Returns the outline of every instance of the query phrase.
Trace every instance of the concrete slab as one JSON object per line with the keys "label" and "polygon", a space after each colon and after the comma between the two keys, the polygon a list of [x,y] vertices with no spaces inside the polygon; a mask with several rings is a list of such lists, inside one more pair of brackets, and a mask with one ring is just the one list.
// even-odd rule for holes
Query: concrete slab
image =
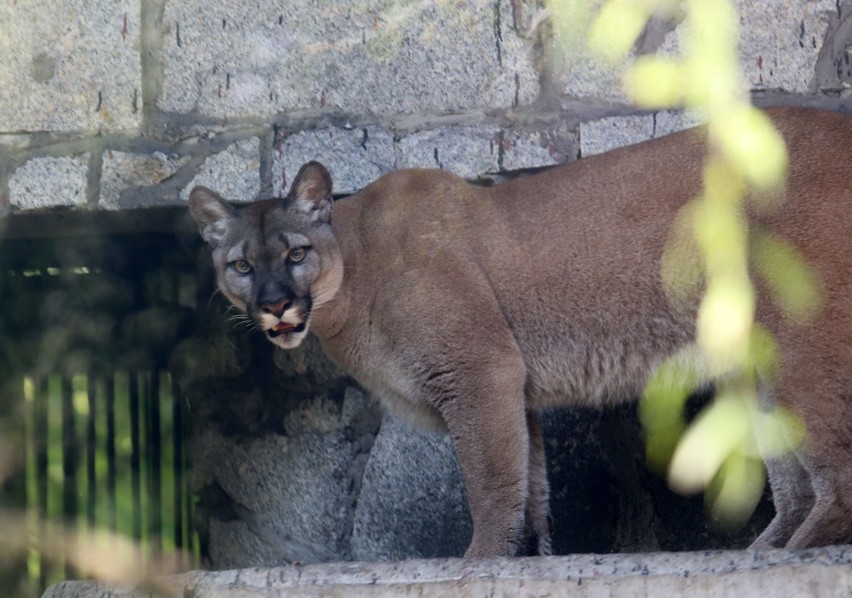
{"label": "concrete slab", "polygon": [[[836,546],[793,553],[782,551],[713,551],[709,552],[585,555],[540,558],[458,559],[415,560],[392,563],[334,563],[321,565],[190,573],[163,580],[163,586],[180,595],[198,598],[256,598],[274,596],[303,597],[453,597],[476,596],[502,597],[535,596],[654,598],[661,596],[682,596],[716,598],[739,598],[792,597],[849,598],[852,594],[852,546]],[[91,598],[109,595],[113,598],[147,598],[151,592],[118,587],[108,588],[93,582],[64,582],[47,589],[43,598]]]}

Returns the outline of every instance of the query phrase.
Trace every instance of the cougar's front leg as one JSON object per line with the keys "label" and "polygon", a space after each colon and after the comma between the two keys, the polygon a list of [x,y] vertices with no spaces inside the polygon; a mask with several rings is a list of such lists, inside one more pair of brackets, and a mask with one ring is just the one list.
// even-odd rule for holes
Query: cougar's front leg
{"label": "cougar's front leg", "polygon": [[473,537],[465,556],[474,557],[515,555],[523,539],[528,490],[529,444],[523,393],[525,374],[523,363],[518,355],[503,355],[498,357],[480,361],[478,365],[468,362],[444,380],[454,390],[435,402],[452,435],[467,492],[473,525]]}

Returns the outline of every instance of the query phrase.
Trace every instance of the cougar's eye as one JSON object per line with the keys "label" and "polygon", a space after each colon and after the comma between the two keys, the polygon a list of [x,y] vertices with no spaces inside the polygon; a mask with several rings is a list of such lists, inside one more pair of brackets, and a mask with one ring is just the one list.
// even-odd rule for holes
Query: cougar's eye
{"label": "cougar's eye", "polygon": [[288,260],[293,263],[301,262],[305,258],[306,254],[306,249],[303,247],[294,247],[289,250],[288,256]]}
{"label": "cougar's eye", "polygon": [[232,265],[237,272],[241,274],[247,274],[252,271],[252,266],[248,261],[244,260],[237,260],[233,262],[232,261]]}

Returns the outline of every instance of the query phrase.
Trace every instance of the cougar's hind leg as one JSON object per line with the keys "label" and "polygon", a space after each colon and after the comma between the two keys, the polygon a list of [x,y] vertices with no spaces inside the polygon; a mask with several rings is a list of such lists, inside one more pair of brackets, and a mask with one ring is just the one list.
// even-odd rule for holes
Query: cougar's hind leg
{"label": "cougar's hind leg", "polygon": [[820,417],[816,422],[812,417],[804,416],[808,435],[799,453],[799,458],[809,476],[814,495],[813,506],[807,516],[786,544],[787,549],[797,549],[849,542],[852,537],[852,428],[852,396],[846,396],[846,408],[830,418]]}
{"label": "cougar's hind leg", "polygon": [[[788,466],[778,480],[772,480],[774,492],[777,485],[784,484],[794,490],[780,496],[791,504],[785,505],[790,525],[804,513],[808,513],[786,543],[787,549],[797,549],[845,542],[852,538],[852,373],[848,370],[852,353],[848,347],[828,344],[820,345],[813,344],[813,350],[797,354],[797,359],[789,359],[776,391],[779,403],[788,406],[800,417],[805,429],[805,437],[795,451],[795,457],[808,476],[812,495],[805,492],[800,471]],[[786,454],[788,464],[794,456]],[[778,541],[782,540],[779,525]]]}
{"label": "cougar's hind leg", "polygon": [[783,548],[810,512],[814,503],[814,496],[808,474],[794,453],[789,453],[780,457],[771,459],[766,462],[775,510],[775,516],[768,526],[752,544],[750,548]]}
{"label": "cougar's hind leg", "polygon": [[549,501],[549,484],[547,476],[546,457],[544,438],[539,418],[535,412],[527,411],[527,427],[529,439],[528,497],[526,507],[526,521],[529,553],[544,556],[552,555],[551,542],[551,531],[552,524]]}
{"label": "cougar's hind leg", "polygon": [[[810,512],[786,544],[786,548],[793,550],[803,548],[845,543],[852,539],[852,457],[850,453],[849,438],[844,443],[833,437],[829,442],[824,442],[817,453],[810,451],[803,461],[810,475],[810,480],[814,490],[814,503]],[[837,458],[845,451],[845,458]]]}

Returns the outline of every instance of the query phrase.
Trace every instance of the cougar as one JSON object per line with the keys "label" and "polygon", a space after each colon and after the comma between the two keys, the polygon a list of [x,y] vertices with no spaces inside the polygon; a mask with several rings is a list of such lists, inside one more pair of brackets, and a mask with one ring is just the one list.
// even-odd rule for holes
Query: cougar
{"label": "cougar", "polygon": [[[660,277],[661,256],[678,209],[700,193],[707,130],[698,128],[615,150],[491,187],[477,186],[443,170],[411,169],[389,173],[355,194],[333,202],[331,176],[319,162],[303,165],[286,196],[235,208],[210,189],[195,186],[189,197],[189,209],[211,251],[220,291],[249,316],[272,343],[284,349],[296,348],[310,331],[318,337],[327,354],[377,397],[392,414],[452,435],[470,505],[474,534],[465,556],[512,555],[527,547],[542,555],[550,554],[549,497],[542,432],[536,412],[558,405],[607,406],[639,396],[654,367],[695,341],[695,305],[677,305],[668,298]],[[785,202],[780,208],[749,216],[796,248],[822,281],[823,309],[805,324],[786,321],[767,294],[759,293],[756,318],[775,335],[782,366],[774,378],[760,381],[767,395],[799,416],[807,435],[796,451],[767,462],[776,515],[753,546],[798,548],[844,542],[852,533],[852,118],[834,112],[778,107],[767,112],[787,143],[789,163]]]}

